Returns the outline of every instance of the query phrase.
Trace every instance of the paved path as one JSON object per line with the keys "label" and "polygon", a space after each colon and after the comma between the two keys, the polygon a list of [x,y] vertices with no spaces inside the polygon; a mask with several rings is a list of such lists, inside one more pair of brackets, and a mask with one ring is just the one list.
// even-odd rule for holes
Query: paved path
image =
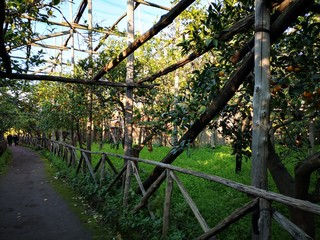
{"label": "paved path", "polygon": [[74,214],[69,210],[67,205],[64,201],[50,185],[45,178],[44,165],[39,156],[34,152],[21,146],[11,146],[10,149],[12,153],[13,160],[9,167],[8,172],[4,175],[0,176],[0,239],[3,240],[84,240],[92,239],[90,233],[83,228],[80,222]]}

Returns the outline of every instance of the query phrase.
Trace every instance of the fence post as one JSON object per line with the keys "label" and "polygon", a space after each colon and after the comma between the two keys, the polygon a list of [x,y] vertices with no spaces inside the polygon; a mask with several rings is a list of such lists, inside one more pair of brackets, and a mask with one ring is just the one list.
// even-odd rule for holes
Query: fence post
{"label": "fence post", "polygon": [[[269,1],[263,0],[255,0],[255,24],[254,71],[255,79],[253,101],[253,119],[252,142],[252,185],[258,188],[267,189],[267,170],[268,144],[270,124],[270,112],[269,108],[270,104],[270,25],[270,18]],[[270,203],[267,200],[260,198],[258,210],[253,213],[253,228],[252,239],[258,239],[265,240],[270,239],[271,221]]]}
{"label": "fence post", "polygon": [[167,169],[166,171],[167,183],[165,195],[164,208],[163,216],[163,220],[162,237],[165,238],[167,236],[169,229],[170,213],[171,199],[173,187],[173,180],[170,173],[170,170]]}

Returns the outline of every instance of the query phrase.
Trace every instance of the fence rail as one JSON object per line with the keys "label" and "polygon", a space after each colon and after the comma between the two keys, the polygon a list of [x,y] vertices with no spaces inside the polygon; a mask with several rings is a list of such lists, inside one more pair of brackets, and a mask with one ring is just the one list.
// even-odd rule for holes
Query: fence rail
{"label": "fence rail", "polygon": [[[46,139],[26,137],[22,137],[21,141],[26,144],[46,149],[55,154],[68,164],[68,166],[76,168],[78,173],[86,167],[87,171],[91,176],[96,185],[102,187],[101,183],[105,178],[105,174],[106,166],[109,166],[115,176],[106,188],[108,192],[114,185],[126,172],[128,166],[132,168],[132,173],[135,177],[142,194],[140,202],[133,208],[132,212],[135,213],[144,207],[148,207],[148,200],[163,181],[167,181],[164,204],[163,215],[163,225],[162,234],[165,238],[168,232],[170,219],[169,220],[170,211],[172,187],[175,182],[187,203],[191,209],[204,233],[196,239],[208,239],[213,237],[227,227],[240,219],[250,213],[259,206],[260,199],[265,199],[271,203],[277,202],[305,211],[320,215],[320,206],[311,202],[290,197],[277,193],[263,190],[258,188],[233,181],[228,179],[191,170],[172,165],[140,158],[130,157],[117,154],[102,152],[94,152],[80,149],[62,142]],[[248,194],[253,197],[253,200],[236,210],[229,216],[224,219],[213,228],[209,227],[196,205],[188,193],[187,190],[176,174],[176,172],[189,175],[232,188],[240,192]],[[135,163],[139,162],[160,167],[166,169],[151,186],[149,189],[145,190]],[[287,219],[278,212],[273,209],[271,215],[294,239],[311,239],[308,235]],[[109,157],[114,157],[126,160],[126,164],[119,170],[114,166]],[[86,154],[96,154],[101,155],[100,159],[97,164],[93,167]],[[154,214],[149,210],[151,217]],[[77,151],[81,153],[79,157]]]}

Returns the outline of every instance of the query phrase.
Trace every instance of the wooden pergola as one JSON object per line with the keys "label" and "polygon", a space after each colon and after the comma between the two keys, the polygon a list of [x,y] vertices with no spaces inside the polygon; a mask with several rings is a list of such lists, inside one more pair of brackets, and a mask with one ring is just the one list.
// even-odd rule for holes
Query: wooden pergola
{"label": "wooden pergola", "polygon": [[[104,67],[93,73],[89,79],[78,79],[39,74],[23,74],[13,73],[11,69],[10,57],[6,50],[3,38],[4,8],[4,0],[1,0],[0,37],[0,48],[1,58],[6,71],[0,73],[0,78],[14,79],[37,80],[55,81],[94,85],[102,85],[112,87],[124,87],[126,91],[125,107],[126,111],[125,118],[126,122],[125,133],[125,156],[132,156],[132,132],[133,102],[133,87],[153,88],[155,84],[146,84],[146,82],[151,83],[157,78],[175,70],[204,54],[215,46],[212,42],[203,51],[190,54],[177,62],[144,79],[135,80],[133,75],[134,69],[134,52],[145,43],[170,24],[186,9],[196,0],[182,0],[171,8],[141,0],[127,0],[127,12],[120,17],[112,25],[102,29],[94,29],[89,15],[88,27],[78,23],[87,8],[91,8],[91,0],[82,0],[79,5],[77,13],[71,21],[59,22],[51,22],[51,24],[69,27],[69,30],[44,35],[31,40],[27,45],[55,49],[62,51],[66,50],[77,51],[72,44],[73,33],[79,29],[87,30],[89,34],[89,50],[80,50],[92,55],[102,48],[104,41],[112,35],[127,37],[128,46],[120,52],[116,58],[104,64]],[[270,21],[270,1],[255,0],[255,15],[248,16],[216,36],[221,41],[228,41],[236,34],[243,31],[254,24],[255,38],[238,51],[231,59],[234,63],[242,61],[238,68],[231,74],[229,80],[221,90],[217,97],[207,106],[207,110],[193,124],[187,132],[180,138],[179,143],[187,141],[193,141],[202,130],[219,112],[233,96],[250,72],[254,69],[255,77],[254,99],[253,108],[254,115],[253,119],[252,170],[252,185],[258,188],[266,189],[267,183],[267,168],[266,163],[268,152],[267,142],[270,125],[269,121],[270,81],[270,46],[287,28],[291,22],[313,2],[312,1],[294,0],[275,1],[271,6],[276,8],[273,16],[275,20]],[[134,12],[141,4],[168,11],[160,20],[138,38],[134,39]],[[260,232],[256,239],[268,239],[270,235],[270,203],[266,200],[260,199],[259,208],[255,214],[258,215]],[[117,83],[103,79],[104,75],[113,68],[127,58],[127,70],[126,83]],[[39,45],[39,40],[62,36],[68,36],[61,46]],[[151,185],[161,174],[163,170],[161,167],[156,167],[150,177],[144,182],[144,186],[147,190]],[[171,164],[183,150],[169,152],[162,162]],[[115,31],[118,24],[126,15],[128,28],[126,33]],[[94,48],[91,44],[92,32],[103,33],[99,42]],[[132,170],[128,166],[125,190],[130,186],[130,174]],[[28,16],[21,16],[32,21],[40,21]],[[124,204],[127,205],[127,196],[124,196]]]}

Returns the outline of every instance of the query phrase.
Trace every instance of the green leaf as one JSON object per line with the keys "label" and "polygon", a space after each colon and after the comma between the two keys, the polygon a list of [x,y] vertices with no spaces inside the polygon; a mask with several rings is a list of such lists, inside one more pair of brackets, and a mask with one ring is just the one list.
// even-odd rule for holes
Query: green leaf
{"label": "green leaf", "polygon": [[52,1],[53,5],[58,5],[60,2],[60,0],[54,0]]}

